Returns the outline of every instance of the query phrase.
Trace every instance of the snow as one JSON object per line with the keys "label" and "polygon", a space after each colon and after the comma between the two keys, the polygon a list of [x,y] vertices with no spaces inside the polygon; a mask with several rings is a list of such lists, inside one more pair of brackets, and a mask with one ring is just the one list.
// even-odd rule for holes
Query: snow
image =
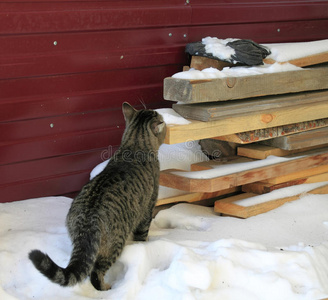
{"label": "snow", "polygon": [[[258,66],[246,67],[226,67],[221,71],[214,68],[207,68],[201,71],[191,68],[190,70],[183,72],[179,72],[172,75],[172,78],[193,80],[198,79],[210,79],[230,77],[252,76],[257,75],[280,72],[285,72],[299,70],[303,69],[288,63],[281,64],[278,62],[285,62],[291,60],[324,52],[328,52],[328,39],[311,42],[295,43],[267,44],[262,45],[270,49],[271,53],[267,58],[275,60],[278,63],[270,64],[266,64]],[[207,37],[202,39],[202,42],[205,46],[206,51],[223,60],[227,60],[234,53],[234,49],[225,46],[225,44],[236,39],[219,39],[215,37]]]}
{"label": "snow", "polygon": [[[172,145],[162,144],[158,152],[158,156],[160,163],[160,169],[163,170],[175,168],[176,169],[190,171],[190,165],[196,163],[201,162],[209,160],[202,151],[198,141],[188,141],[188,142]],[[103,171],[107,164],[109,160],[107,160],[97,165],[91,172],[90,175],[90,180]]]}
{"label": "snow", "polygon": [[271,53],[267,58],[271,58],[278,62],[283,62],[308,56],[313,55],[324,52],[328,52],[328,39],[324,39],[326,40],[321,40],[303,43],[298,42],[294,43],[269,44],[262,44],[270,49]]}
{"label": "snow", "polygon": [[206,45],[205,46],[205,51],[222,60],[230,60],[232,55],[235,55],[235,50],[232,48],[225,45],[228,44],[226,43],[235,41],[237,39],[219,39],[215,37],[207,37],[202,39],[202,44]]}
{"label": "snow", "polygon": [[[270,58],[278,62],[285,62],[287,61],[328,51],[328,39],[320,40],[308,42],[281,43],[269,44],[261,44],[270,49],[271,53],[267,58]],[[239,39],[237,38],[220,39],[216,37],[209,37],[209,36],[202,39],[202,44],[204,44],[206,52],[211,54],[216,57],[222,60],[229,60],[231,56],[235,54],[235,50],[225,45],[229,42],[232,42]]]}
{"label": "snow", "polygon": [[302,194],[323,186],[327,185],[328,183],[326,180],[325,182],[321,182],[306,184],[299,185],[288,187],[278,189],[266,194],[264,194],[252,197],[247,199],[236,201],[233,203],[236,204],[246,207],[259,204],[278,199],[289,197],[291,197]]}
{"label": "snow", "polygon": [[192,68],[187,71],[179,72],[172,75],[173,78],[194,80],[195,79],[210,79],[231,77],[235,77],[252,76],[265,74],[272,73],[302,70],[302,68],[293,65],[288,63],[283,64],[275,63],[273,64],[266,64],[258,66],[246,67],[245,66],[241,67],[225,67],[221,71],[217,69],[212,67],[201,70],[196,70]]}
{"label": "snow", "polygon": [[109,159],[105,161],[104,161],[93,168],[93,169],[90,174],[90,180],[91,180],[100,173],[104,170],[108,163],[110,159]]}
{"label": "snow", "polygon": [[301,156],[296,156],[291,158],[281,157],[270,155],[265,159],[248,162],[231,164],[227,165],[212,165],[213,169],[199,171],[187,172],[181,172],[177,171],[173,172],[173,174],[189,178],[198,179],[208,179],[231,174],[251,169],[267,166],[274,164],[285,162],[303,157]]}
{"label": "snow", "polygon": [[148,242],[129,242],[125,247],[122,255],[107,273],[106,278],[112,285],[112,290],[101,292],[95,290],[88,279],[74,287],[61,287],[51,282],[39,273],[28,259],[27,255],[31,249],[39,248],[46,252],[60,265],[66,266],[72,249],[64,223],[72,199],[64,197],[53,197],[33,199],[12,203],[0,204],[0,267],[0,298],[5,300],[14,299],[24,300],[31,299],[70,299],[74,300],[87,299],[140,299],[144,300],[191,299],[321,299],[328,296],[328,206],[327,195],[307,195],[298,200],[288,203],[270,212],[244,220],[236,218],[219,216],[214,213],[213,209],[189,204],[179,204],[159,212],[152,222]]}
{"label": "snow", "polygon": [[[158,155],[160,163],[160,170],[173,169],[177,169],[181,170],[190,171],[190,165],[192,164],[209,160],[202,151],[198,141],[189,141],[189,142],[172,145],[162,144],[159,150]],[[158,199],[162,199],[179,195],[185,194],[185,191],[159,186],[159,192]]]}
{"label": "snow", "polygon": [[188,124],[191,122],[181,116],[172,109],[170,108],[162,108],[160,109],[156,109],[157,112],[162,115],[164,122],[168,125],[174,124],[177,125],[183,125]]}

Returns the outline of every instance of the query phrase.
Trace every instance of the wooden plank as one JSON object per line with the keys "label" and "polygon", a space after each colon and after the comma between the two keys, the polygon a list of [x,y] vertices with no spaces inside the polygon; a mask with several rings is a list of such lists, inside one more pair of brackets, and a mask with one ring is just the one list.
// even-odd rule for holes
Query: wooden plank
{"label": "wooden plank", "polygon": [[192,56],[191,61],[190,67],[193,68],[197,70],[201,70],[212,67],[217,69],[221,70],[225,67],[229,67],[234,66],[236,65],[230,63],[218,60],[200,56]]}
{"label": "wooden plank", "polygon": [[214,212],[222,214],[237,217],[245,219],[259,214],[267,212],[276,208],[282,205],[287,202],[293,201],[299,199],[299,196],[288,197],[267,202],[262,204],[245,207],[240,205],[234,204],[234,202],[256,196],[255,194],[246,193],[239,197],[231,197],[217,201],[215,203],[214,208]]}
{"label": "wooden plank", "polygon": [[[314,65],[323,63],[328,62],[328,52],[323,52],[321,53],[320,53],[291,60],[282,62],[277,62],[280,64],[289,63],[299,67],[302,67]],[[267,58],[262,61],[267,64],[272,64],[276,63],[276,61],[270,58]]]}
{"label": "wooden plank", "polygon": [[252,143],[254,144],[244,145],[240,147],[237,147],[237,155],[255,159],[264,159],[271,155],[278,156],[280,157],[298,153],[310,150],[328,146],[327,144],[323,145],[300,149],[294,150],[285,150],[278,148],[261,144],[257,143]]}
{"label": "wooden plank", "polygon": [[172,107],[176,112],[185,118],[190,119],[204,121],[213,121],[225,117],[243,114],[249,114],[255,110],[258,112],[271,110],[279,108],[296,106],[302,104],[304,105],[314,103],[320,101],[326,101],[328,97],[328,91],[323,91],[319,92],[315,91],[316,92],[306,92],[294,94],[280,95],[269,96],[257,98],[252,98],[233,101],[225,101],[210,103],[179,104],[173,104]]}
{"label": "wooden plank", "polygon": [[199,80],[191,80],[168,77],[164,79],[164,99],[174,101],[180,101],[188,103],[210,102],[231,100],[262,96],[301,92],[306,91],[328,89],[328,67],[319,67],[317,68],[259,75],[255,76],[235,77]]}
{"label": "wooden plank", "polygon": [[[305,156],[284,162],[266,166],[237,172],[208,179],[190,178],[178,174],[184,173],[184,171],[172,169],[162,171],[160,177],[160,183],[161,185],[191,192],[213,192],[262,180],[288,174],[303,169],[307,169],[328,164],[328,147],[319,152],[315,150],[304,153]],[[201,173],[205,171],[197,171]]]}
{"label": "wooden plank", "polygon": [[277,184],[273,184],[264,182],[256,182],[245,185],[242,186],[242,191],[245,192],[258,194],[262,194],[271,192],[271,191],[286,187],[302,184],[307,183],[314,183],[319,182],[328,181],[328,173],[324,173],[322,174],[316,175],[303,178],[301,178]]}
{"label": "wooden plank", "polygon": [[[277,63],[282,64],[289,63],[299,67],[303,67],[310,66],[323,63],[328,62],[328,52],[323,52],[316,54],[307,56],[287,61],[279,62]],[[206,68],[212,67],[221,70],[225,67],[231,67],[235,65],[214,59],[198,56],[192,56],[191,63],[191,68],[194,68],[198,70],[202,70]],[[278,62],[271,58],[266,58],[262,61],[267,64],[273,64]]]}
{"label": "wooden plank", "polygon": [[276,177],[263,180],[261,180],[262,182],[274,184],[278,184],[302,178],[316,175],[328,172],[328,165],[323,165],[319,166],[307,169],[298,170],[295,172],[290,173],[285,175],[280,175]]}
{"label": "wooden plank", "polygon": [[[241,218],[248,218],[259,214],[264,213],[277,208],[287,202],[293,201],[299,199],[300,195],[282,198],[273,200],[258,204],[250,206],[242,206],[234,203],[234,202],[249,198],[255,195],[251,193],[246,193],[236,196],[234,196],[220,200],[215,202],[214,211],[218,213]],[[311,190],[306,193],[313,194],[328,194],[328,184],[321,187]]]}
{"label": "wooden plank", "polygon": [[280,156],[285,156],[292,153],[286,150],[282,150],[282,149],[270,146],[269,146],[256,143],[245,146],[237,147],[237,153],[238,155],[256,159],[264,159],[271,155],[277,156],[282,157]]}
{"label": "wooden plank", "polygon": [[286,150],[294,150],[326,144],[328,143],[328,127],[325,127],[313,130],[292,135],[284,136],[276,138],[271,140],[262,141],[267,145],[280,148]]}
{"label": "wooden plank", "polygon": [[290,124],[326,118],[328,117],[328,101],[320,101],[312,103],[311,105],[297,105],[290,107],[286,107],[260,112],[254,111],[247,114],[243,114],[225,117],[218,120],[207,122],[203,122],[194,120],[190,120],[190,124],[180,125],[168,125],[165,143],[170,144],[180,143],[192,140],[196,140],[215,137],[253,130],[268,128]]}
{"label": "wooden plank", "polygon": [[238,187],[233,187],[227,189],[210,193],[204,193],[200,192],[192,193],[188,193],[176,196],[160,199],[157,200],[156,206],[159,206],[173,203],[186,202],[190,203],[200,201],[217,197],[224,195],[230,194],[239,191]]}
{"label": "wooden plank", "polygon": [[217,160],[211,160],[203,162],[196,163],[191,165],[190,170],[193,171],[199,171],[204,170],[213,169],[213,165],[215,164],[215,166],[222,165],[222,166],[232,164],[250,162],[255,160],[244,157],[235,156],[235,157],[224,158]]}
{"label": "wooden plank", "polygon": [[240,144],[248,144],[278,137],[297,133],[328,126],[328,119],[326,118],[324,119],[314,120],[279,126],[274,127],[243,132],[233,134],[224,136],[214,137],[213,139]]}

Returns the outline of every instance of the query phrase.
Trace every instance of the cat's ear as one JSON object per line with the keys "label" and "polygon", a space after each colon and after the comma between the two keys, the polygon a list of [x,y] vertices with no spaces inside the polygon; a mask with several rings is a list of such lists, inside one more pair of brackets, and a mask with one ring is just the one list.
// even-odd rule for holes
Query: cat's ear
{"label": "cat's ear", "polygon": [[122,106],[122,109],[125,120],[127,121],[131,120],[131,119],[136,112],[137,112],[129,103],[125,102],[124,102]]}
{"label": "cat's ear", "polygon": [[154,122],[151,126],[151,128],[154,134],[157,135],[163,131],[165,127],[165,122]]}

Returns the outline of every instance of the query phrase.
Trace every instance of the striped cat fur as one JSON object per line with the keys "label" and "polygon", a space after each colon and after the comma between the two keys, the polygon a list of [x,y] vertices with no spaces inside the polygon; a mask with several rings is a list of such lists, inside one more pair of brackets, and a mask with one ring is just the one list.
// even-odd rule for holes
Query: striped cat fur
{"label": "striped cat fur", "polygon": [[161,115],[152,110],[136,110],[127,103],[123,103],[122,109],[125,118],[126,126],[119,149],[114,153],[105,169],[82,188],[81,192],[73,201],[66,219],[66,224],[72,242],[73,248],[70,260],[66,268],[59,267],[48,255],[38,250],[32,250],[29,254],[30,259],[38,270],[53,282],[63,286],[73,286],[90,276],[92,285],[98,290],[107,290],[111,285],[104,283],[104,275],[120,255],[129,235],[133,235],[135,241],[145,241],[148,235],[149,228],[152,218],[153,209],[157,200],[158,193],[160,168],[157,154],[159,146],[163,143],[166,131],[166,126]]}

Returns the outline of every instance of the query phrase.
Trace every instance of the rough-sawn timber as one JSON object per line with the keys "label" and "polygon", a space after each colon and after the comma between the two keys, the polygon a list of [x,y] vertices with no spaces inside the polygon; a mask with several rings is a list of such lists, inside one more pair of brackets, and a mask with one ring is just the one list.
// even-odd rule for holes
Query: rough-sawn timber
{"label": "rough-sawn timber", "polygon": [[217,101],[222,101],[272,95],[301,92],[306,91],[328,89],[328,66],[308,69],[257,75],[253,76],[220,78],[214,79],[199,79],[195,80],[181,79],[170,77],[164,79],[164,99],[174,101],[179,101],[187,103],[212,102]]}
{"label": "rough-sawn timber", "polygon": [[161,172],[160,179],[160,185],[192,192],[213,192],[262,180],[284,175],[304,169],[313,168],[322,165],[328,164],[328,147],[321,150],[314,150],[301,154],[306,155],[284,162],[257,168],[250,169],[245,171],[236,172],[232,174],[225,175],[208,179],[198,179],[185,177],[182,175],[177,175],[176,172],[184,172],[179,170],[166,170]]}
{"label": "rough-sawn timber", "polygon": [[324,98],[319,101],[308,104],[303,104],[301,102],[292,106],[284,107],[279,107],[272,109],[258,111],[255,109],[247,114],[239,114],[223,117],[220,119],[214,121],[204,122],[191,119],[189,124],[181,125],[168,125],[165,143],[170,144],[181,143],[190,140],[196,140],[210,138],[248,131],[267,128],[308,121],[322,119],[328,117],[328,101]]}

